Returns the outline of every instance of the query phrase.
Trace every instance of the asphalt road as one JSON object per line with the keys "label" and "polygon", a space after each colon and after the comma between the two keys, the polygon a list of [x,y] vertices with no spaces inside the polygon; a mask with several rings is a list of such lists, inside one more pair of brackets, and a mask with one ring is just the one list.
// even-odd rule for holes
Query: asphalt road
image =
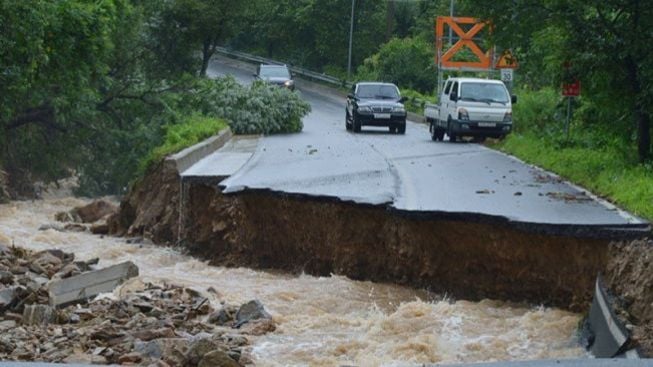
{"label": "asphalt road", "polygon": [[[572,232],[614,230],[620,233],[633,233],[648,227],[647,223],[596,198],[582,189],[569,184],[548,173],[509,156],[477,144],[467,143],[432,142],[426,125],[409,122],[405,135],[390,134],[387,128],[363,127],[363,132],[356,134],[345,130],[345,103],[344,99],[322,88],[299,83],[302,96],[312,105],[312,111],[304,120],[304,131],[296,134],[261,137],[253,154],[240,170],[221,183],[228,194],[248,189],[259,189],[378,205],[383,204],[403,212],[457,218],[472,217],[554,228],[571,228]],[[251,70],[244,70],[239,63],[217,60],[212,63],[209,70],[210,75],[232,75],[242,83],[251,83]]]}

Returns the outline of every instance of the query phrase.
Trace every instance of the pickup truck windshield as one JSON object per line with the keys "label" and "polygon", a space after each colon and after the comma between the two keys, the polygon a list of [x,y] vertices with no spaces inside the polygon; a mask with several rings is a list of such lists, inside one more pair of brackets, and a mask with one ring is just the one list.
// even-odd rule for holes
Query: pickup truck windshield
{"label": "pickup truck windshield", "polygon": [[360,98],[367,98],[390,99],[399,99],[399,94],[396,87],[392,85],[359,85],[357,95]]}
{"label": "pickup truck windshield", "polygon": [[500,84],[485,83],[479,82],[467,82],[462,84],[461,87],[460,99],[472,101],[487,102],[487,103],[494,102],[506,104],[510,99],[504,86]]}

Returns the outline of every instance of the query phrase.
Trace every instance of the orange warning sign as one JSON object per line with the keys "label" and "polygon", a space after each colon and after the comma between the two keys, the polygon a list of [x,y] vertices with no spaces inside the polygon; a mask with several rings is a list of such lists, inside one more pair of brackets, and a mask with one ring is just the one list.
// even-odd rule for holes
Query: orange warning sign
{"label": "orange warning sign", "polygon": [[[486,27],[487,23],[482,22],[474,18],[464,17],[446,17],[438,16],[436,23],[436,63],[443,69],[491,69],[491,50],[483,51],[481,47],[475,43],[474,37]],[[458,40],[450,49],[443,53],[443,43],[445,24],[455,33]],[[454,57],[464,48],[470,49],[479,61],[453,61]],[[462,25],[473,25],[466,31],[463,29]]]}
{"label": "orange warning sign", "polygon": [[516,58],[514,56],[510,50],[505,50],[497,62],[495,66],[495,68],[500,69],[514,69],[518,68],[519,65]]}

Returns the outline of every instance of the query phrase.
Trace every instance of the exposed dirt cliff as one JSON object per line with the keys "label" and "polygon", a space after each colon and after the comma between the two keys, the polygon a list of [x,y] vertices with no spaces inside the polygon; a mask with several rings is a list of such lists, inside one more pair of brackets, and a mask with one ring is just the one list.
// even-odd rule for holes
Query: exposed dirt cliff
{"label": "exposed dirt cliff", "polygon": [[168,164],[164,161],[149,171],[145,177],[134,185],[127,196],[121,201],[119,213],[108,220],[110,234],[122,236],[142,236],[150,239],[156,243],[163,244],[174,244],[178,238],[180,179],[176,169],[173,164]]}
{"label": "exposed dirt cliff", "polygon": [[524,232],[502,225],[429,219],[409,218],[379,207],[366,207],[353,204],[301,199],[270,193],[246,193],[235,196],[224,196],[214,187],[195,185],[189,191],[184,235],[187,246],[192,253],[209,259],[216,264],[272,268],[318,275],[343,274],[355,279],[395,282],[429,289],[436,292],[466,299],[492,298],[548,304],[575,310],[587,310],[596,274],[603,269],[607,261],[608,243],[603,240],[547,236]]}
{"label": "exposed dirt cliff", "polygon": [[628,313],[628,317],[633,324],[632,331],[634,339],[646,355],[653,356],[653,241],[646,239],[637,241],[613,243],[609,248],[609,259],[605,271],[605,280],[612,291],[618,296],[624,311]]}

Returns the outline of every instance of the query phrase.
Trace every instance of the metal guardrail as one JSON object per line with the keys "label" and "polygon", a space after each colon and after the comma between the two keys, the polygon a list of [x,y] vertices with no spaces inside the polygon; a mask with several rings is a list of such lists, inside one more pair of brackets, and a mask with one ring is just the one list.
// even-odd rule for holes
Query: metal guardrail
{"label": "metal guardrail", "polygon": [[[308,79],[320,81],[340,87],[351,87],[352,83],[346,80],[340,79],[336,77],[325,74],[312,71],[300,67],[288,66],[292,73]],[[284,63],[254,55],[232,50],[222,47],[218,47],[216,51],[227,56],[250,62],[257,63],[279,65],[286,65]]]}
{"label": "metal guardrail", "polygon": [[[295,75],[299,75],[306,79],[319,81],[339,87],[350,88],[354,83],[334,76],[312,71],[304,68],[293,66],[289,66],[289,68]],[[255,55],[233,50],[223,47],[217,47],[216,51],[226,56],[252,63],[260,64],[285,65],[285,63],[270,59],[265,58]],[[424,108],[430,101],[412,97],[407,99],[410,103],[420,105]]]}

